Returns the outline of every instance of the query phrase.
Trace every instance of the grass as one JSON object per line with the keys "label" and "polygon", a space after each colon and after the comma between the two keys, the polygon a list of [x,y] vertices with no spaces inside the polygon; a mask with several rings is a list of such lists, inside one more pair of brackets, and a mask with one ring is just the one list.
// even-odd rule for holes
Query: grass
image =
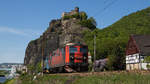
{"label": "grass", "polygon": [[98,73],[94,74],[84,75],[85,74],[81,75],[70,75],[66,76],[62,75],[49,75],[47,74],[42,77],[43,76],[38,76],[36,80],[33,80],[33,76],[29,75],[26,75],[22,76],[19,78],[22,82],[22,84],[150,84],[150,73],[148,72],[143,74],[143,73],[128,72],[124,73],[126,72],[122,72],[116,73],[118,72],[112,73],[114,72],[108,72],[110,73],[105,72],[105,74]]}
{"label": "grass", "polygon": [[144,75],[132,73],[128,74],[120,74],[106,75],[100,76],[102,75],[95,75],[81,78],[75,81],[73,84],[150,84],[150,74],[148,75]]}
{"label": "grass", "polygon": [[48,76],[50,75],[45,75],[42,77],[38,77],[36,81],[35,80],[36,84],[38,81],[42,82],[38,84],[41,84],[47,83],[56,84],[64,84],[65,82],[68,78],[68,77],[56,75]]}
{"label": "grass", "polygon": [[10,79],[12,80],[8,80],[3,84],[14,84],[16,80],[17,79]]}
{"label": "grass", "polygon": [[9,72],[4,70],[0,70],[0,75],[5,75],[9,73]]}
{"label": "grass", "polygon": [[22,76],[19,78],[22,82],[22,84],[50,84],[48,83],[53,84],[64,84],[65,82],[68,78],[68,77],[61,76],[57,75],[51,75],[51,76],[47,74],[47,75],[42,76],[38,76],[36,80],[33,80],[33,76],[31,75],[26,75]]}

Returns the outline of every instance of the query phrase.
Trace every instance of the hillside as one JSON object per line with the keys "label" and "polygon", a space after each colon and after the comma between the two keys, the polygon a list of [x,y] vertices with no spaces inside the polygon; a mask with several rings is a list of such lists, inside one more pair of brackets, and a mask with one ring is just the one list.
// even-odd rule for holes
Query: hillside
{"label": "hillside", "polygon": [[97,54],[97,59],[104,58],[109,58],[110,60],[108,64],[108,68],[113,70],[124,69],[125,67],[125,51],[129,36],[132,34],[150,34],[150,7],[143,10],[139,11],[138,11],[134,13],[130,14],[127,16],[125,16],[118,21],[113,24],[112,25],[107,27],[103,29],[97,29],[92,32],[89,32],[87,31],[86,30],[84,39],[89,46],[89,48],[93,55],[93,38],[94,34],[97,35],[96,44],[97,42],[96,49]]}

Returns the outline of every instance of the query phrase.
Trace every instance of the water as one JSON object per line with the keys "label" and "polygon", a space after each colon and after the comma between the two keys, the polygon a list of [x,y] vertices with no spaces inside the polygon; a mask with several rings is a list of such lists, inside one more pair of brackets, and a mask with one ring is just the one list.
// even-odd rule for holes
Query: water
{"label": "water", "polygon": [[0,77],[0,83],[3,83],[7,80],[6,77]]}

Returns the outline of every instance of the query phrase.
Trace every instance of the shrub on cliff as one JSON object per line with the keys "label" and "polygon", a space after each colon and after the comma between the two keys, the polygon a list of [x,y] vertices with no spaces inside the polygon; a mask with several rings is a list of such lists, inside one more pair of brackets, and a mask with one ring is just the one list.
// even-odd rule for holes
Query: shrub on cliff
{"label": "shrub on cliff", "polygon": [[85,27],[87,27],[91,29],[92,30],[94,30],[96,27],[96,22],[94,18],[93,17],[89,18],[90,19],[80,21],[79,24]]}
{"label": "shrub on cliff", "polygon": [[65,20],[67,20],[73,18],[80,19],[80,17],[79,13],[77,13],[73,15],[67,15],[62,18]]}
{"label": "shrub on cliff", "polygon": [[42,62],[38,62],[36,66],[37,73],[41,72],[42,70]]}
{"label": "shrub on cliff", "polygon": [[86,13],[85,12],[81,12],[80,15],[80,20],[83,21],[83,20],[87,20],[88,17]]}
{"label": "shrub on cliff", "polygon": [[73,15],[67,15],[62,18],[65,20],[67,20],[73,18],[79,19],[83,21],[83,20],[87,20],[88,17],[86,13],[84,12],[79,12],[81,13],[77,13]]}

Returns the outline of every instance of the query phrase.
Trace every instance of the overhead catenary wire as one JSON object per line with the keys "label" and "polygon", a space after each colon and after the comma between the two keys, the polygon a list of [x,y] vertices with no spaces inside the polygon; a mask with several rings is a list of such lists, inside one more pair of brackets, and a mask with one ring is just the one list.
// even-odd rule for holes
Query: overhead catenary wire
{"label": "overhead catenary wire", "polygon": [[[114,3],[118,1],[119,0],[112,0],[111,2],[107,4],[104,8],[100,9],[98,12],[93,15],[94,16],[96,16],[104,11],[114,4]],[[94,62],[96,61],[96,35],[94,35]],[[107,1],[108,0],[105,0],[104,3],[104,5]],[[92,71],[94,71],[94,66],[93,69]],[[93,63],[93,64],[94,64],[94,63]]]}
{"label": "overhead catenary wire", "polygon": [[[104,7],[94,14],[93,16],[97,16],[99,14],[103,12],[107,9],[118,1],[119,0],[113,0]],[[105,4],[107,0],[105,0],[104,2]]]}
{"label": "overhead catenary wire", "polygon": [[[105,11],[110,7],[116,3],[118,1],[120,0],[104,0],[104,2],[103,3],[107,5],[97,11],[96,13],[91,16],[99,18],[97,16],[101,14],[101,13],[105,13],[103,12]],[[104,15],[101,15],[102,18],[105,14],[102,14]]]}
{"label": "overhead catenary wire", "polygon": [[104,0],[103,3],[105,4],[109,1],[111,0]]}

